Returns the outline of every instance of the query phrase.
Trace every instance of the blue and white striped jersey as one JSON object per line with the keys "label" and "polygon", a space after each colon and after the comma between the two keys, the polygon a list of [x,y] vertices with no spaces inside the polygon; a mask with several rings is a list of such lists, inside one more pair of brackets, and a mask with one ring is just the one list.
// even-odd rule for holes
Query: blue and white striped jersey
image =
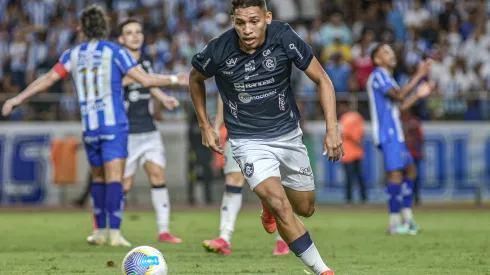
{"label": "blue and white striped jersey", "polygon": [[55,66],[55,70],[62,77],[71,73],[78,96],[83,129],[83,131],[91,131],[96,130],[102,127],[113,126],[127,126],[128,122],[124,107],[122,79],[128,70],[137,65],[136,61],[132,57],[126,49],[111,42],[100,40],[92,40],[92,41],[78,45],[64,52],[61,57],[59,63]]}
{"label": "blue and white striped jersey", "polygon": [[370,105],[371,121],[374,141],[376,145],[378,145],[389,142],[403,142],[405,141],[400,119],[399,103],[391,99],[387,94],[391,89],[398,86],[392,75],[385,69],[377,66],[369,76],[367,84],[367,89]]}

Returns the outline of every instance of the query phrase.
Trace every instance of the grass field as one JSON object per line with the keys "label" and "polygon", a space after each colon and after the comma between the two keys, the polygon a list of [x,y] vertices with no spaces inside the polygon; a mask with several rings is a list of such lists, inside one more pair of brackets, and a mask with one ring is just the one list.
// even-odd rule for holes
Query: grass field
{"label": "grass field", "polygon": [[[382,211],[335,211],[319,210],[312,218],[303,220],[327,264],[339,275],[397,275],[416,274],[439,275],[446,274],[490,275],[490,213],[481,211],[427,212],[415,214],[424,232],[417,236],[387,236],[384,231],[388,216]],[[154,219],[152,212],[139,213],[133,212],[126,213],[123,229],[125,236],[136,245],[149,245],[159,248],[168,260],[170,274],[307,274],[302,263],[293,254],[277,257],[272,256],[275,240],[274,235],[268,235],[261,226],[258,216],[258,210],[244,210],[240,214],[232,243],[233,253],[227,257],[206,253],[201,245],[202,239],[217,237],[218,212],[173,212],[171,227],[174,234],[184,239],[182,244],[161,244],[156,242]],[[89,213],[0,213],[0,274],[60,274],[67,275],[80,274],[103,275],[121,274],[121,261],[129,249],[123,248],[95,247],[86,244],[85,239],[91,230],[91,219]],[[108,268],[107,261],[113,261],[116,265]]]}

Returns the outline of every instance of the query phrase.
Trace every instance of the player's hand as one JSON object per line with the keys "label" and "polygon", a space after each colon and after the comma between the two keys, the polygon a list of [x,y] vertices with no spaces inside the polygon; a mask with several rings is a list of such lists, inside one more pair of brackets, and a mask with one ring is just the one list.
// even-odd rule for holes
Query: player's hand
{"label": "player's hand", "polygon": [[436,86],[434,82],[432,81],[428,81],[430,82],[423,82],[417,89],[416,93],[417,97],[422,98],[424,98],[430,95],[434,90]]}
{"label": "player's hand", "polygon": [[166,109],[170,110],[174,110],[176,108],[180,105],[180,103],[176,97],[172,96],[167,96],[162,102],[162,103]]}
{"label": "player's hand", "polygon": [[426,60],[421,62],[418,67],[417,72],[420,76],[424,77],[428,75],[431,69],[433,62],[433,60],[431,59],[426,59]]}
{"label": "player's hand", "polygon": [[10,99],[5,102],[2,108],[2,115],[5,117],[11,114],[12,111],[14,107],[15,107],[21,103],[16,97]]}
{"label": "player's hand", "polygon": [[181,86],[188,86],[189,84],[189,73],[180,73],[176,75],[178,79],[178,85]]}
{"label": "player's hand", "polygon": [[326,131],[324,141],[324,148],[323,155],[329,154],[328,155],[328,160],[331,161],[335,162],[339,160],[340,158],[344,156],[344,149],[341,137],[339,133],[337,128],[335,127],[330,129]]}
{"label": "player's hand", "polygon": [[213,128],[209,125],[208,125],[201,128],[202,138],[202,144],[206,147],[217,153],[223,155],[223,151],[221,147],[220,149],[219,142],[219,137]]}

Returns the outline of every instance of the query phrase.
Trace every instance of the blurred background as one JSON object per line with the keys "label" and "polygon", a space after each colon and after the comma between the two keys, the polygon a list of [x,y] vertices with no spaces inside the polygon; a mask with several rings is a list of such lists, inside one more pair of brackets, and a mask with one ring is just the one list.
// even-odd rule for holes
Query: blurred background
{"label": "blurred background", "polygon": [[[425,100],[420,100],[403,118],[408,145],[419,166],[419,203],[479,203],[490,200],[490,56],[490,0],[267,0],[268,5],[275,19],[289,22],[300,36],[312,46],[314,53],[333,81],[338,103],[350,111],[359,113],[365,121],[360,177],[366,188],[366,198],[360,198],[357,184],[353,183],[353,196],[349,200],[346,192],[349,173],[346,163],[328,163],[321,154],[324,130],[323,115],[313,83],[296,69],[293,75],[293,89],[302,113],[305,138],[317,184],[317,199],[319,203],[383,203],[385,199],[382,160],[372,142],[368,98],[365,90],[367,77],[374,68],[367,50],[376,42],[389,43],[395,51],[399,62],[394,75],[401,87],[408,81],[422,59],[431,58],[435,61],[429,78],[437,83],[437,91]],[[191,57],[203,48],[209,40],[230,28],[230,0],[112,0],[102,1],[80,0],[0,0],[0,104],[21,91],[30,83],[55,65],[63,51],[81,40],[77,32],[78,18],[83,8],[90,4],[102,5],[110,14],[112,27],[111,40],[117,41],[117,24],[129,16],[138,18],[144,23],[145,37],[144,53],[153,59],[155,72],[167,74],[189,71]],[[82,205],[89,174],[84,151],[80,144],[79,110],[76,93],[69,77],[20,107],[8,118],[0,116],[0,205]],[[224,183],[221,157],[211,156],[205,161],[209,166],[196,164],[195,148],[200,146],[199,131],[193,119],[194,110],[187,89],[164,90],[182,101],[182,106],[172,112],[155,105],[155,113],[166,147],[167,166],[166,175],[173,202],[197,205],[219,203]],[[149,205],[149,183],[143,171],[138,171],[134,188],[128,198],[129,205]],[[211,78],[207,81],[208,111],[212,120],[216,109],[217,87]],[[245,202],[255,202],[254,195],[246,191]]]}

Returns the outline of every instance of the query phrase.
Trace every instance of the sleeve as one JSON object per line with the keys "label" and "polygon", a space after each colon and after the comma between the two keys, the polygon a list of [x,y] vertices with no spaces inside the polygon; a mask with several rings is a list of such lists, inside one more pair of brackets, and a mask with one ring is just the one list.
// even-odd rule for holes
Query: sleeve
{"label": "sleeve", "polygon": [[137,65],[137,63],[127,50],[121,47],[113,49],[114,53],[114,60],[120,70],[123,74],[126,74],[129,70]]}
{"label": "sleeve", "polygon": [[379,86],[379,88],[385,96],[394,86],[395,88],[394,82],[391,76],[387,73],[379,70],[380,71],[375,72],[375,79]]}
{"label": "sleeve", "polygon": [[62,54],[57,64],[53,68],[56,73],[62,78],[64,78],[71,70],[71,49],[68,49]]}
{"label": "sleeve", "polygon": [[282,37],[282,45],[289,59],[294,62],[297,68],[304,71],[308,68],[313,58],[313,51],[310,45],[305,42],[288,24],[287,28]]}
{"label": "sleeve", "polygon": [[216,61],[214,55],[216,44],[217,39],[213,39],[206,45],[202,51],[193,56],[192,61],[192,66],[201,73],[208,78],[212,77],[216,74],[218,65],[217,67]]}

